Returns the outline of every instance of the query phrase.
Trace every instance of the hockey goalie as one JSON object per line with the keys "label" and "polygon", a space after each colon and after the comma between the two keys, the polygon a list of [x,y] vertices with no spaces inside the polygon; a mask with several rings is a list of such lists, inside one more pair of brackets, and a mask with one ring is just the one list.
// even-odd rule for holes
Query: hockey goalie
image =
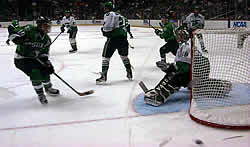
{"label": "hockey goalie", "polygon": [[[185,30],[180,30],[176,33],[177,37],[179,43],[181,44],[177,51],[175,59],[175,63],[171,64],[163,70],[166,74],[162,80],[156,85],[154,89],[151,89],[146,92],[144,96],[144,102],[149,105],[158,106],[167,102],[167,98],[182,87],[186,87],[193,88],[200,91],[196,94],[200,95],[196,98],[207,96],[218,95],[219,93],[222,97],[230,92],[233,84],[229,81],[209,78],[210,70],[210,66],[209,59],[203,56],[201,51],[200,51],[195,48],[194,55],[193,59],[196,64],[202,64],[198,67],[204,69],[204,70],[195,76],[191,81],[190,75],[191,69],[190,71],[191,57],[191,41],[188,34]],[[217,86],[204,87],[205,83],[212,83]],[[197,72],[198,69],[194,68],[192,72]]]}

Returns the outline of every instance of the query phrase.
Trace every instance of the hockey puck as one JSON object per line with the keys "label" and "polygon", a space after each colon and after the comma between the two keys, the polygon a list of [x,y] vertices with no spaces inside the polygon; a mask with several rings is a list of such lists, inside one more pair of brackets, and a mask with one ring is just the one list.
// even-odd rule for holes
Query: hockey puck
{"label": "hockey puck", "polygon": [[196,144],[200,144],[199,145],[203,144],[202,140],[198,139],[194,140]]}

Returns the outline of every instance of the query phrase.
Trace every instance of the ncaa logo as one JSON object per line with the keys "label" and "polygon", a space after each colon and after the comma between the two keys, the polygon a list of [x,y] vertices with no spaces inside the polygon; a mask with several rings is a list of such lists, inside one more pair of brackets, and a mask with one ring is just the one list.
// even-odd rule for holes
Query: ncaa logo
{"label": "ncaa logo", "polygon": [[233,23],[233,27],[247,27],[247,23],[246,22],[242,22],[238,21]]}

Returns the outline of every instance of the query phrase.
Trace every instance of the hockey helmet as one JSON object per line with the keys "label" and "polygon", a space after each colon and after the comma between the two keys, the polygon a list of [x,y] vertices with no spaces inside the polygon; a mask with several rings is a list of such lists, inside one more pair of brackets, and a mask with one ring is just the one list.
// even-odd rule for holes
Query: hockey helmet
{"label": "hockey helmet", "polygon": [[193,9],[196,10],[200,10],[200,6],[197,5],[196,7],[195,5]]}
{"label": "hockey helmet", "polygon": [[115,10],[117,11],[115,12],[120,14],[122,12],[119,10]]}
{"label": "hockey helmet", "polygon": [[43,31],[47,33],[50,32],[51,26],[50,27],[51,23],[50,19],[49,19],[46,17],[40,16],[36,21],[36,23],[38,27],[39,28],[43,30]]}
{"label": "hockey helmet", "polygon": [[71,13],[70,10],[66,10],[65,13],[66,14],[70,14]]}
{"label": "hockey helmet", "polygon": [[176,37],[177,41],[181,43],[185,42],[189,40],[189,34],[186,30],[182,29],[177,29],[176,32]]}
{"label": "hockey helmet", "polygon": [[104,4],[104,8],[108,8],[108,9],[112,10],[113,6],[112,2],[110,0],[109,2],[105,2]]}
{"label": "hockey helmet", "polygon": [[194,6],[193,10],[195,14],[196,13],[199,13],[201,8],[199,7],[201,6]]}
{"label": "hockey helmet", "polygon": [[12,20],[12,23],[11,23],[15,28],[19,27],[19,21],[17,20]]}

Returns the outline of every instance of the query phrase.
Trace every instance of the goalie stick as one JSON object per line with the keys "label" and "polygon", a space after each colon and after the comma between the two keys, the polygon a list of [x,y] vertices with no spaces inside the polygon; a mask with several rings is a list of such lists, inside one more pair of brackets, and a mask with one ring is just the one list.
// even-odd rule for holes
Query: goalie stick
{"label": "goalie stick", "polygon": [[146,93],[148,90],[148,89],[142,80],[141,82],[140,80],[139,85],[144,92]]}
{"label": "goalie stick", "polygon": [[[196,84],[197,86],[197,83],[201,80],[199,79],[194,79],[190,81],[187,86],[189,88],[193,88]],[[148,90],[148,89],[142,80],[141,82],[140,80],[139,85],[144,92],[146,93]]]}

